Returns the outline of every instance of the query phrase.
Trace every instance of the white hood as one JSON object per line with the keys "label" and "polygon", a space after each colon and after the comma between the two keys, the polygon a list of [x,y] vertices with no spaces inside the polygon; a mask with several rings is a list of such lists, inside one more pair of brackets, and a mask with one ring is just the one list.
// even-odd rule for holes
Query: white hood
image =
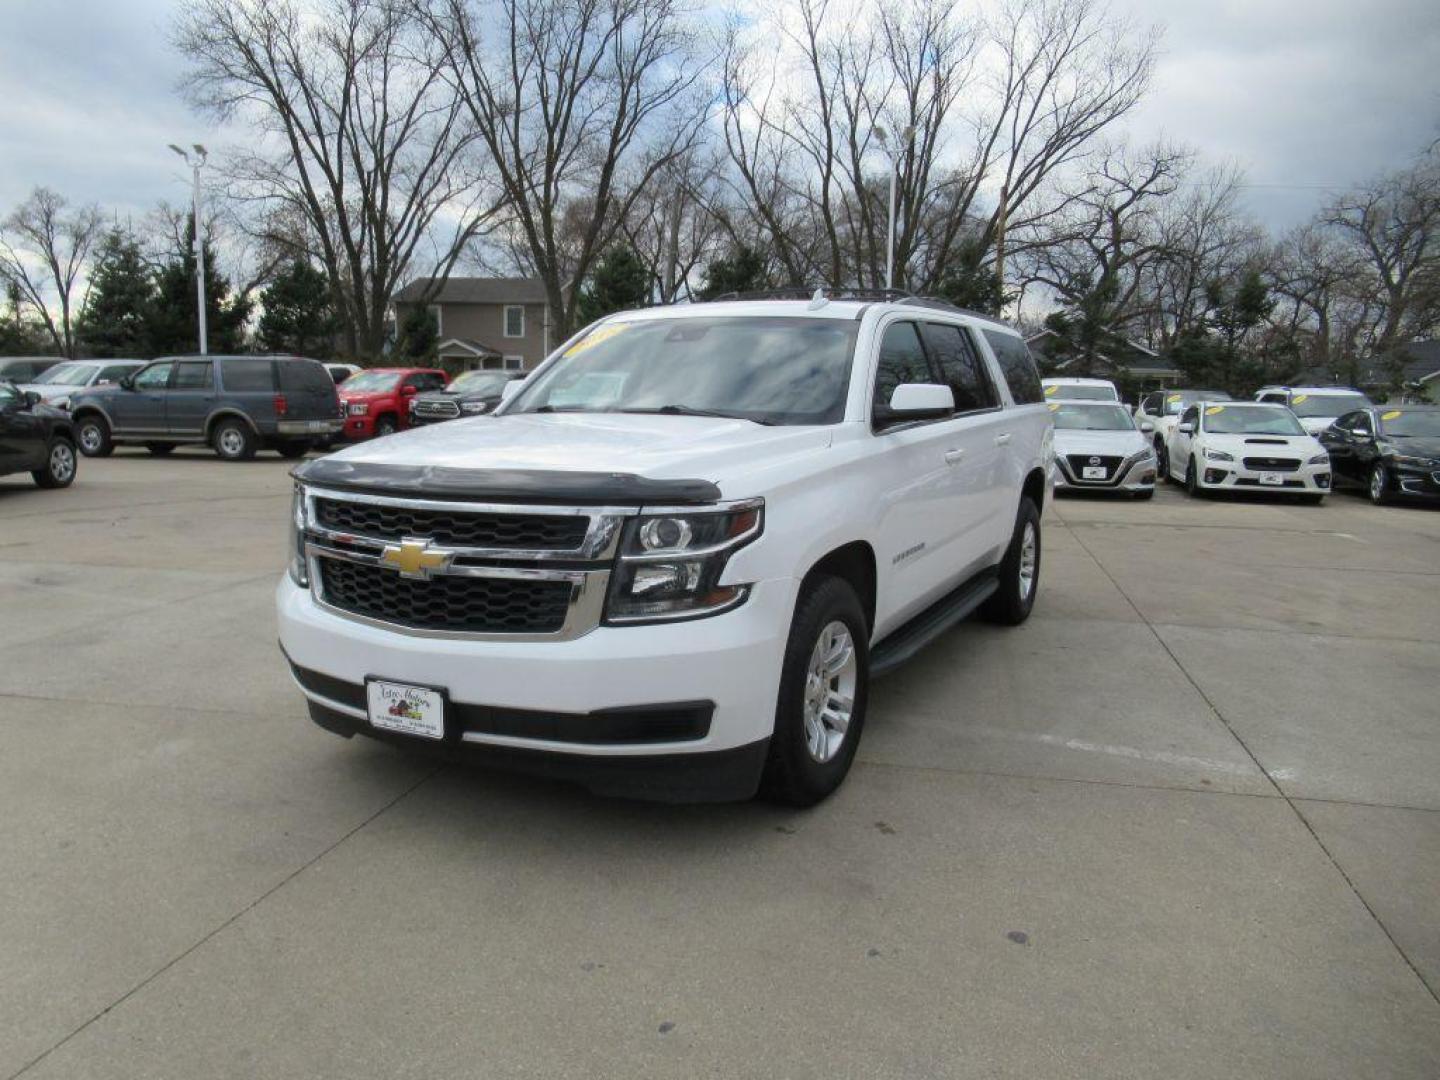
{"label": "white hood", "polygon": [[1054,433],[1054,450],[1057,455],[1085,454],[1098,455],[1117,455],[1126,458],[1149,448],[1151,444],[1148,437],[1135,430],[1103,431],[1056,429]]}
{"label": "white hood", "polygon": [[826,427],[762,426],[747,420],[655,415],[587,413],[529,414],[456,420],[412,430],[352,447],[332,456],[336,460],[403,465],[526,470],[588,471],[628,473],[656,479],[703,479],[719,485],[759,466],[771,466],[780,460],[812,454],[831,445],[833,431]]}
{"label": "white hood", "polygon": [[1207,432],[1203,435],[1206,448],[1229,452],[1238,460],[1243,457],[1296,456],[1304,461],[1325,451],[1323,446],[1310,435],[1294,436],[1243,434],[1230,434]]}
{"label": "white hood", "polygon": [[1337,417],[1298,417],[1300,423],[1307,433],[1317,435],[1326,430],[1334,423]]}

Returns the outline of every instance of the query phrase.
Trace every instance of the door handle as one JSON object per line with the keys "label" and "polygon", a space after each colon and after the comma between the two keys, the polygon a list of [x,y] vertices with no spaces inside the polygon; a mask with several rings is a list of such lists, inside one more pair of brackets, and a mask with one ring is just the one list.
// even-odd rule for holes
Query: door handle
{"label": "door handle", "polygon": [[947,464],[958,464],[964,456],[965,450],[961,448],[947,451],[944,455],[944,459]]}
{"label": "door handle", "polygon": [[996,446],[1001,446],[1006,445],[1010,442],[1012,437],[1011,433],[1006,432],[996,436],[994,441]]}

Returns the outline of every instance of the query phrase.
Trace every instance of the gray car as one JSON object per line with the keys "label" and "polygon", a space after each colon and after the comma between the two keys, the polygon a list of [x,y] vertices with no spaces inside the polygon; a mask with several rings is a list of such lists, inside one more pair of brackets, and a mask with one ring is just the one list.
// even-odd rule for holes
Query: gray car
{"label": "gray car", "polygon": [[318,361],[296,357],[246,356],[184,356],[159,359],[122,378],[116,385],[87,388],[72,398],[71,410],[81,453],[91,457],[108,456],[116,445],[143,445],[154,455],[165,455],[180,445],[209,445],[226,460],[248,460],[260,449],[273,449],[285,457],[297,457],[332,438],[342,427],[339,399],[332,378]]}
{"label": "gray car", "polygon": [[1047,403],[1054,425],[1053,443],[1055,459],[1052,475],[1056,492],[1091,491],[1119,493],[1149,499],[1154,493],[1157,471],[1155,453],[1149,441],[1154,428],[1148,421],[1138,425],[1124,405],[1087,400],[1060,400]]}
{"label": "gray car", "polygon": [[66,360],[55,364],[27,383],[22,384],[21,389],[38,394],[43,401],[58,408],[69,409],[73,396],[86,387],[116,383],[126,375],[144,366],[147,361],[136,359]]}

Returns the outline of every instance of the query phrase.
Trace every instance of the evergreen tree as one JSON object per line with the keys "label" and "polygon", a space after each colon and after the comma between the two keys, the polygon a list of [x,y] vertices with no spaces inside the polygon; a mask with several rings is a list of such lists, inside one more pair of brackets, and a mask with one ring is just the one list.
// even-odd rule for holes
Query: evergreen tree
{"label": "evergreen tree", "polygon": [[758,250],[743,243],[737,245],[725,254],[714,259],[705,270],[705,284],[698,294],[699,300],[710,300],[730,292],[744,292],[767,289],[770,284],[763,254]]}
{"label": "evergreen tree", "polygon": [[983,265],[984,252],[978,243],[971,241],[962,245],[951,262],[947,265],[936,289],[938,297],[958,306],[990,315],[999,315],[1005,305],[1012,297],[1005,292],[994,268]]}
{"label": "evergreen tree", "polygon": [[257,329],[260,346],[266,350],[308,356],[323,360],[332,357],[338,324],[334,310],[331,290],[326,276],[304,259],[297,258],[266,286],[261,295],[262,313]]}
{"label": "evergreen tree", "polygon": [[423,366],[434,362],[439,338],[438,325],[434,315],[427,306],[417,304],[410,307],[400,327],[395,349],[396,355],[408,362]]}
{"label": "evergreen tree", "polygon": [[53,343],[39,322],[25,312],[20,288],[15,282],[2,279],[4,285],[4,304],[0,308],[0,356],[20,356],[45,355],[53,351]]}
{"label": "evergreen tree", "polygon": [[614,312],[646,306],[651,300],[650,275],[644,264],[630,247],[622,245],[611,248],[600,258],[576,305],[579,322],[587,324]]}
{"label": "evergreen tree", "polygon": [[[195,352],[198,348],[198,324],[196,312],[196,271],[192,227],[187,232],[186,250],[183,255],[171,257],[155,274],[155,292],[146,317],[147,337],[150,351],[155,355]],[[230,298],[230,283],[216,268],[213,253],[208,243],[204,244],[205,266],[205,288],[208,350],[212,353],[240,352],[244,346],[244,330],[252,305],[248,299]]]}
{"label": "evergreen tree", "polygon": [[1169,355],[1170,361],[1183,372],[1189,385],[1220,388],[1237,396],[1246,396],[1264,381],[1264,367],[1255,350],[1249,347],[1252,333],[1266,321],[1275,303],[1258,271],[1251,269],[1232,285],[1213,280],[1206,285],[1206,310],[1200,326],[1177,341]]}
{"label": "evergreen tree", "polygon": [[148,346],[146,318],[154,297],[155,284],[134,236],[116,226],[101,241],[89,291],[77,323],[77,337],[84,352],[99,358],[145,356]]}

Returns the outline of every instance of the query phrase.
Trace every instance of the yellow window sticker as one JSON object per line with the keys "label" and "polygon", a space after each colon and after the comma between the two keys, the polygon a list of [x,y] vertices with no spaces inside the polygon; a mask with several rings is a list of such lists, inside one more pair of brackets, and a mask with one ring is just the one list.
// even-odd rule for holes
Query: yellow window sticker
{"label": "yellow window sticker", "polygon": [[1166,399],[1167,403],[1173,403],[1180,402],[1184,396],[1180,394],[1171,394]]}
{"label": "yellow window sticker", "polygon": [[1053,385],[1045,387],[1045,391],[1046,396],[1051,396],[1057,393],[1060,388]]}
{"label": "yellow window sticker", "polygon": [[1381,415],[1381,421],[1389,421],[1399,418],[1402,414],[1402,410],[1391,410]]}
{"label": "yellow window sticker", "polygon": [[564,352],[564,356],[571,357],[620,334],[629,329],[632,324],[626,323],[611,323],[597,329],[574,344]]}
{"label": "yellow window sticker", "polygon": [[1048,406],[1049,411],[1053,412],[1057,412],[1061,407],[1060,403],[1057,402],[1053,403],[1049,403]]}
{"label": "yellow window sticker", "polygon": [[1309,394],[1299,394],[1292,398],[1291,404],[1300,404],[1307,400],[1308,400]]}
{"label": "yellow window sticker", "polygon": [[1213,405],[1206,408],[1205,413],[1208,416],[1216,415],[1224,411],[1224,406],[1220,405]]}

